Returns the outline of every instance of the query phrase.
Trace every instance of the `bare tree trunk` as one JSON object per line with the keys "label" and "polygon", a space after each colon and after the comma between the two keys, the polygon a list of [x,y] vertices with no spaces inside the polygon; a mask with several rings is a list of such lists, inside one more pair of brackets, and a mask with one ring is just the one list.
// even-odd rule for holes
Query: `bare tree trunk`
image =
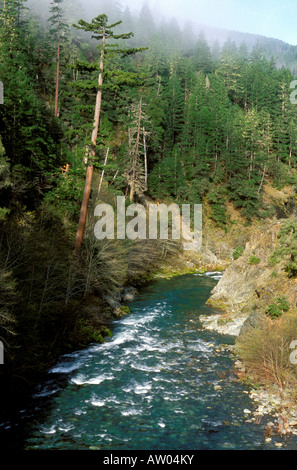
{"label": "bare tree trunk", "polygon": [[147,157],[146,138],[145,132],[145,128],[143,126],[143,136],[144,152],[144,156],[145,174],[145,190],[147,190],[148,186],[147,184],[148,176]]}
{"label": "bare tree trunk", "polygon": [[161,77],[157,74],[156,76],[158,80],[158,83],[157,96],[161,95],[160,94],[161,81]]}
{"label": "bare tree trunk", "polygon": [[[98,196],[99,196],[101,189],[104,176],[105,170],[103,169],[100,180],[98,191]],[[104,166],[106,166],[107,161],[109,153],[109,146],[106,153],[105,161],[104,162]]]}
{"label": "bare tree trunk", "polygon": [[81,247],[83,240],[84,233],[86,222],[88,205],[91,188],[92,177],[93,173],[93,165],[88,165],[87,170],[85,185],[83,197],[80,214],[79,224],[76,236],[75,250],[75,254],[77,255]]}
{"label": "bare tree trunk", "polygon": [[55,103],[55,117],[57,118],[59,114],[58,108],[59,90],[59,84],[60,66],[60,32],[58,29],[57,51],[57,65],[56,80],[56,84]]}
{"label": "bare tree trunk", "polygon": [[89,158],[87,170],[85,186],[83,198],[80,215],[79,224],[76,236],[75,251],[76,256],[81,248],[85,229],[88,205],[91,190],[91,186],[93,171],[93,159],[95,158],[97,138],[98,136],[99,123],[101,110],[102,96],[103,72],[104,63],[105,43],[106,40],[105,31],[103,33],[102,46],[100,60],[100,67],[98,81],[99,88],[97,93],[96,100],[95,110],[94,115],[94,125],[92,133],[92,147],[89,153]]}
{"label": "bare tree trunk", "polygon": [[258,197],[260,193],[264,182],[266,170],[266,163],[264,166],[263,175],[262,173],[262,178],[258,191]]}
{"label": "bare tree trunk", "polygon": [[138,125],[137,132],[137,136],[135,145],[133,158],[132,175],[132,180],[130,186],[130,201],[133,202],[135,189],[136,169],[138,157],[139,148],[140,136],[141,119],[142,103],[142,97],[140,100],[139,106]]}
{"label": "bare tree trunk", "polygon": [[251,176],[253,169],[253,164],[254,156],[252,152],[250,158],[249,173],[249,178],[247,179],[251,180]]}
{"label": "bare tree trunk", "polygon": [[112,184],[113,183],[117,176],[119,172],[119,170],[117,170],[112,180]]}

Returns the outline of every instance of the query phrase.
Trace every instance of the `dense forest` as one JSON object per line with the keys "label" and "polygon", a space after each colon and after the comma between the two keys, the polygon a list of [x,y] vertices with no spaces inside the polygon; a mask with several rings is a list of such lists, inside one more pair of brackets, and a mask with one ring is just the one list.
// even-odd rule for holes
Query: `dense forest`
{"label": "dense forest", "polygon": [[[5,346],[6,364],[1,373],[10,373],[21,382],[52,362],[60,352],[100,340],[108,331],[104,324],[96,322],[93,310],[86,308],[89,299],[95,297],[99,308],[106,295],[116,296],[123,285],[135,285],[148,277],[158,264],[160,252],[148,242],[94,241],[92,236],[85,236],[78,260],[73,253],[85,182],[86,167],[93,170],[91,201],[102,201],[113,204],[117,194],[126,196],[127,204],[149,198],[157,201],[198,204],[202,203],[207,217],[226,231],[231,221],[227,208],[229,203],[242,214],[247,224],[256,219],[264,219],[272,215],[272,208],[266,206],[262,196],[266,183],[281,188],[286,185],[296,185],[297,143],[297,108],[290,101],[291,83],[294,79],[294,70],[282,67],[259,42],[252,48],[243,42],[239,45],[231,39],[223,43],[209,42],[201,31],[196,38],[190,23],[182,30],[175,19],[157,24],[148,5],[144,5],[138,17],[114,1],[100,2],[94,18],[85,13],[79,0],[57,0],[49,4],[48,11],[42,13],[20,0],[1,0],[0,5],[0,79],[4,86],[4,102],[0,107],[0,336]],[[94,106],[99,94],[102,99],[99,130],[96,142],[91,138],[94,127]],[[168,243],[166,253],[179,248]]]}

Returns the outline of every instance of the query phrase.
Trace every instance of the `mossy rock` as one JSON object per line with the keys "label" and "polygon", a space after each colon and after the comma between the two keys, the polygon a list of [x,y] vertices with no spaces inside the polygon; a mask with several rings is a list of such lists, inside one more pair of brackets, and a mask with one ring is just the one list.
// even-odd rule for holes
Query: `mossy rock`
{"label": "mossy rock", "polygon": [[220,318],[217,320],[217,324],[220,326],[223,326],[227,324],[232,322],[233,321],[229,318],[224,317]]}
{"label": "mossy rock", "polygon": [[121,311],[123,315],[127,315],[131,314],[130,308],[127,306],[121,306]]}
{"label": "mossy rock", "polygon": [[214,309],[216,309],[223,312],[226,312],[228,308],[228,304],[225,301],[221,300],[215,300],[211,298],[207,300],[206,304]]}

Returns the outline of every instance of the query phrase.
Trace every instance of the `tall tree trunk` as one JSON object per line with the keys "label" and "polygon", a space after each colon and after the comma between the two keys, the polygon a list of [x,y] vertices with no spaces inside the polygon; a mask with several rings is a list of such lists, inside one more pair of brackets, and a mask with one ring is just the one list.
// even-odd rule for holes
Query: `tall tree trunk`
{"label": "tall tree trunk", "polygon": [[140,99],[139,108],[138,125],[137,132],[137,136],[135,145],[133,158],[132,175],[132,180],[130,186],[130,201],[133,202],[135,190],[136,170],[137,163],[138,159],[139,146],[140,138],[141,116],[142,108],[142,98]]}
{"label": "tall tree trunk", "polygon": [[[99,196],[101,189],[104,176],[105,170],[103,169],[100,180],[98,191],[98,196]],[[106,166],[109,153],[109,146],[106,153],[106,155],[104,163],[104,167]]]}
{"label": "tall tree trunk", "polygon": [[77,230],[75,246],[75,254],[77,255],[82,245],[86,222],[87,212],[90,194],[91,190],[91,186],[93,171],[93,160],[95,157],[100,117],[101,110],[102,96],[103,72],[104,63],[105,45],[106,38],[104,29],[103,33],[102,46],[100,60],[100,66],[98,81],[99,88],[97,93],[96,100],[95,110],[94,115],[94,125],[92,133],[92,146],[89,155],[84,193],[81,208],[78,230]]}
{"label": "tall tree trunk", "polygon": [[145,128],[143,126],[143,137],[144,153],[144,157],[145,175],[145,190],[149,189],[148,188],[147,179],[148,181],[148,173],[147,156],[146,138],[145,132]]}
{"label": "tall tree trunk", "polygon": [[259,197],[265,178],[266,168],[266,163],[264,166],[261,182],[260,185],[258,189],[258,192],[257,193]]}
{"label": "tall tree trunk", "polygon": [[[57,47],[57,64],[56,79],[56,83],[55,102],[55,117],[57,118],[59,114],[58,106],[59,96],[59,85],[60,65],[60,30],[58,30]],[[59,27],[60,29],[60,24]]]}
{"label": "tall tree trunk", "polygon": [[117,170],[112,180],[111,184],[114,182],[119,172],[119,170]]}

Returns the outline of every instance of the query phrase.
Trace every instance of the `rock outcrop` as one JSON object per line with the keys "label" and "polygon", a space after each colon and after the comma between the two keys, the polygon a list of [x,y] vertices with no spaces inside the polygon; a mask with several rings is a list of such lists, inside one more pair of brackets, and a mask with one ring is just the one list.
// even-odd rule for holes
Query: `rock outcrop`
{"label": "rock outcrop", "polygon": [[283,220],[277,220],[255,230],[246,244],[244,252],[238,259],[233,261],[226,270],[222,278],[213,290],[208,301],[208,305],[225,313],[220,315],[214,316],[207,322],[206,326],[228,334],[238,335],[257,325],[266,311],[277,295],[286,295],[291,305],[296,306],[297,298],[297,285],[295,279],[289,280],[284,270],[283,262],[278,263],[276,267],[271,265],[270,258],[278,242],[278,234],[282,226]]}

